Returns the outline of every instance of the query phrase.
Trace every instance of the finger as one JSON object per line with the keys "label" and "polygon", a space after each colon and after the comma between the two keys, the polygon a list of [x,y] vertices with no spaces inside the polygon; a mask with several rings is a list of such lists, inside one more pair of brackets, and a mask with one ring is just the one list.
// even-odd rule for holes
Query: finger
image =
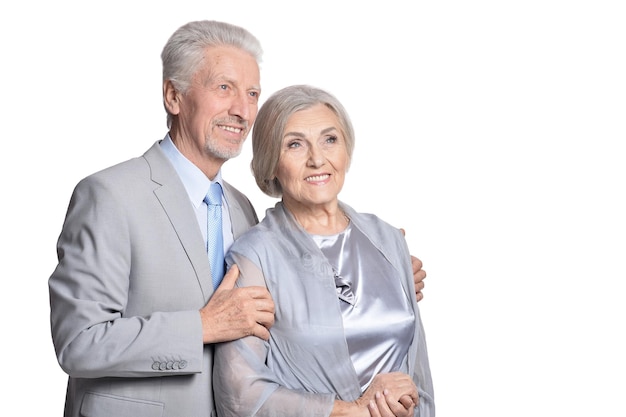
{"label": "finger", "polygon": [[415,265],[413,265],[413,276],[415,285],[417,289],[421,289],[419,285],[423,285],[423,281],[426,277],[426,272],[423,270],[417,270],[415,269]]}
{"label": "finger", "polygon": [[368,410],[370,414],[370,417],[382,417],[374,400],[370,400],[370,401],[368,404]]}
{"label": "finger", "polygon": [[255,326],[252,332],[253,335],[263,340],[268,341],[270,337],[270,333],[268,329],[268,328],[263,325],[257,325],[259,326]]}
{"label": "finger", "polygon": [[265,287],[257,286],[250,286],[248,287],[243,287],[236,289],[243,295],[248,298],[255,299],[257,304],[257,310],[262,311],[267,311],[274,312],[274,303],[270,293]]}
{"label": "finger", "polygon": [[268,329],[274,324],[275,318],[274,314],[271,312],[258,312],[256,322],[262,326]]}
{"label": "finger", "polygon": [[[411,402],[411,397],[407,395],[402,397],[397,401],[393,400],[389,395],[388,399],[388,403],[391,415],[398,417],[412,417],[414,414],[414,405],[412,401]],[[403,403],[399,401],[401,400],[407,402],[407,406]]]}
{"label": "finger", "polygon": [[422,269],[423,265],[422,261],[416,257],[412,255],[411,256],[411,260],[414,274]]}
{"label": "finger", "polygon": [[228,270],[218,288],[224,290],[233,289],[237,280],[239,276],[239,270],[237,265],[235,264]]}
{"label": "finger", "polygon": [[415,403],[412,397],[408,395],[404,395],[398,400],[402,405],[404,408],[408,410],[411,407],[415,406]]}
{"label": "finger", "polygon": [[412,417],[414,414],[414,409],[415,403],[409,394],[404,395],[397,399],[393,396],[389,390],[385,389],[382,396],[377,393],[376,399],[376,403],[381,415],[384,417],[388,416],[403,417]]}
{"label": "finger", "polygon": [[[375,395],[375,400],[377,408],[382,416],[393,416],[394,414],[390,408],[388,404],[388,401],[387,396],[377,392]],[[386,390],[385,389],[385,394],[387,394]]]}

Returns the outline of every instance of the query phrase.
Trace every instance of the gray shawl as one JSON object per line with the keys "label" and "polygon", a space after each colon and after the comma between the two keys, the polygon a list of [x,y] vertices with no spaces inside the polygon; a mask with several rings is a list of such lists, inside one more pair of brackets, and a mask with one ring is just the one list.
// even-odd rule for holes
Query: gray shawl
{"label": "gray shawl", "polygon": [[[252,336],[216,346],[214,370],[214,393],[219,416],[329,416],[336,398],[352,402],[361,396],[360,384],[350,358],[343,329],[342,315],[339,307],[332,268],[313,240],[286,209],[280,201],[273,209],[268,209],[262,222],[248,231],[234,243],[227,256],[228,265],[237,264],[241,273],[238,286],[260,285],[268,287],[276,306],[275,325],[270,329],[271,339],[267,342]],[[431,417],[435,416],[433,389],[423,328],[416,300],[410,256],[406,242],[400,231],[372,214],[358,213],[344,203],[339,203],[354,226],[362,231],[372,244],[397,271],[398,283],[410,299],[416,319],[414,337],[408,351],[408,367],[419,390],[420,401],[414,416]]]}

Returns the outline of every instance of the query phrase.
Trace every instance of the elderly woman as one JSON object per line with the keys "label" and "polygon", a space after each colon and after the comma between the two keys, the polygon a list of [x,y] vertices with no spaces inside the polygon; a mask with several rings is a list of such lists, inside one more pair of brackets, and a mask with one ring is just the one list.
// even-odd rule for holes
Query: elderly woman
{"label": "elderly woman", "polygon": [[371,214],[360,213],[337,199],[350,164],[355,140],[351,121],[342,104],[331,94],[309,86],[299,85],[285,88],[272,95],[259,111],[252,137],[253,154],[252,169],[258,185],[267,195],[283,198],[271,209],[267,210],[264,220],[233,243],[227,258],[229,267],[236,264],[241,274],[238,282],[240,286],[260,285],[268,288],[275,302],[275,322],[268,342],[253,336],[217,345],[214,378],[215,396],[219,417],[236,416],[434,416],[433,389],[423,328],[416,300],[410,254],[401,231]]}

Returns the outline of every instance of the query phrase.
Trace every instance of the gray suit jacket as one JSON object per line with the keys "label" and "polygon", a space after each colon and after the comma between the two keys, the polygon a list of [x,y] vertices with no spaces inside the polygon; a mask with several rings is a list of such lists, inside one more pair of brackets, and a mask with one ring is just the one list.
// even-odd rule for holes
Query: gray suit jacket
{"label": "gray suit jacket", "polygon": [[[150,416],[173,417],[202,417],[215,415],[212,384],[213,346],[203,344],[199,310],[213,294],[209,264],[203,239],[187,193],[175,170],[156,142],[144,155],[103,170],[82,180],[74,190],[57,246],[59,263],[49,280],[52,337],[59,364],[69,376],[65,412],[65,417],[137,417]],[[236,238],[259,221],[248,198],[225,182],[224,189]]]}

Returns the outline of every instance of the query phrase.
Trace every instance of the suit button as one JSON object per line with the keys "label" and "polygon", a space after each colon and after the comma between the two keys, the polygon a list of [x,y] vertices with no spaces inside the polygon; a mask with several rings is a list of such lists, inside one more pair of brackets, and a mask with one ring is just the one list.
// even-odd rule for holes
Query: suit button
{"label": "suit button", "polygon": [[154,363],[153,361],[152,368],[154,370],[159,370],[159,362],[155,361]]}
{"label": "suit button", "polygon": [[179,364],[179,369],[184,369],[187,365],[187,361],[183,360],[181,360]]}
{"label": "suit button", "polygon": [[166,364],[165,362],[161,362],[159,366],[159,369],[163,371],[164,370],[166,370]]}

